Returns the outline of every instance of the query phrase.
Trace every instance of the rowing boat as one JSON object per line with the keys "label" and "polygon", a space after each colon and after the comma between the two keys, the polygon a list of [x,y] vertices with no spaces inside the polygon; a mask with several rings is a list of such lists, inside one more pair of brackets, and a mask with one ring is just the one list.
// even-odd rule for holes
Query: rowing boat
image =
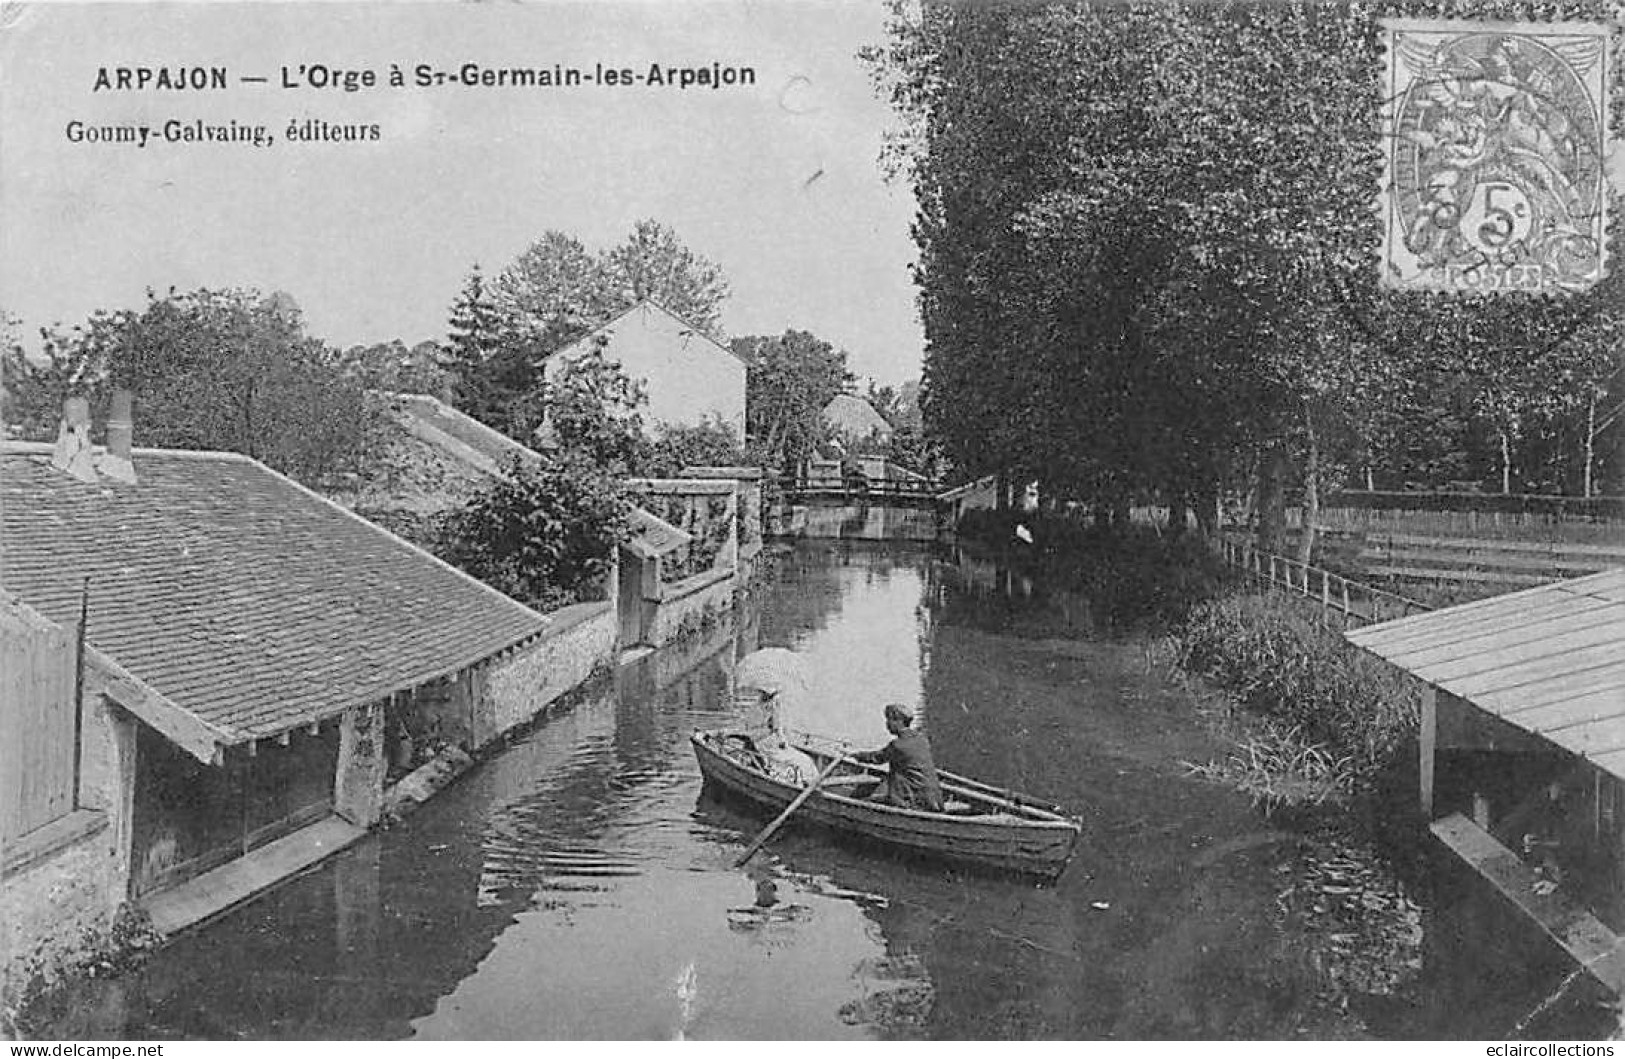
{"label": "rowing boat", "polygon": [[[846,758],[797,811],[797,818],[903,852],[1052,880],[1065,870],[1081,831],[1081,824],[1057,807],[938,769],[946,809],[943,813],[899,807],[867,799],[866,795],[885,775],[885,768]],[[730,731],[696,732],[690,737],[702,775],[709,786],[774,812],[783,811],[805,788],[774,776],[756,753],[748,736]],[[790,740],[793,746],[813,759],[821,769],[840,753],[806,738]]]}

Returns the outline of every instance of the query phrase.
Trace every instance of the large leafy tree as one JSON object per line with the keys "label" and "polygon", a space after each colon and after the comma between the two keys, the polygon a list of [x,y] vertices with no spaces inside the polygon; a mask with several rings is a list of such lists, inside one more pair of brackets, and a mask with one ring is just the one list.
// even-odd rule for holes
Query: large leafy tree
{"label": "large leafy tree", "polygon": [[524,335],[547,352],[563,346],[640,301],[649,298],[715,336],[718,332],[720,309],[730,290],[719,266],[689,248],[673,229],[651,219],[639,220],[623,241],[596,254],[566,232],[547,231],[489,284],[488,303],[507,329]]}
{"label": "large leafy tree", "polygon": [[[927,341],[924,409],[928,428],[963,472],[1039,476],[1051,492],[1092,498],[1115,510],[1148,491],[1210,511],[1218,491],[1255,472],[1266,537],[1274,536],[1290,479],[1311,508],[1322,489],[1356,468],[1386,463],[1407,445],[1417,405],[1465,396],[1464,412],[1501,438],[1503,478],[1510,482],[1510,449],[1529,424],[1589,401],[1624,300],[1617,275],[1581,297],[1469,299],[1385,292],[1376,285],[1377,218],[1370,204],[1380,173],[1377,13],[1516,18],[1598,16],[1600,3],[1492,4],[1415,3],[1377,10],[1367,3],[964,5],[896,5],[888,44],[870,52],[879,83],[905,120],[888,162],[913,182],[920,205],[918,286]],[[1427,375],[1461,382],[1424,392],[1411,383]],[[1550,395],[1552,380],[1575,397]]]}
{"label": "large leafy tree", "polygon": [[812,333],[790,329],[778,336],[749,336],[733,339],[731,349],[746,362],[747,433],[756,452],[769,464],[790,472],[817,453],[818,446],[827,439],[828,429],[821,414],[829,401],[852,386],[855,376],[847,369],[846,354]]}
{"label": "large leafy tree", "polygon": [[602,265],[613,312],[649,298],[715,337],[720,335],[720,308],[730,289],[719,266],[688,248],[674,230],[651,219],[637,221],[625,240],[603,255]]}
{"label": "large leafy tree", "polygon": [[224,450],[244,453],[311,485],[360,468],[370,450],[374,420],[361,384],[345,370],[336,351],[306,333],[298,305],[285,293],[266,295],[247,289],[201,289],[162,297],[150,293],[145,309],[98,313],[73,330],[46,332],[43,358],[19,372],[16,418],[41,436],[55,424],[61,396],[70,391],[98,396],[113,388],[132,389],[136,398],[137,443],[161,447]]}
{"label": "large leafy tree", "polygon": [[564,232],[549,230],[522,252],[490,285],[489,308],[505,327],[531,336],[546,352],[572,341],[632,303],[616,296],[606,270],[604,257],[590,252],[578,239]]}

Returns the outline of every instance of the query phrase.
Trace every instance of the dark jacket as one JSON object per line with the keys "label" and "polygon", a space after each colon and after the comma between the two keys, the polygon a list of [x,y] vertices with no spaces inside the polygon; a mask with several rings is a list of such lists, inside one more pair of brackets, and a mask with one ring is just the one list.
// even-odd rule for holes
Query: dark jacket
{"label": "dark jacket", "polygon": [[886,800],[895,805],[941,812],[943,804],[938,778],[927,739],[921,732],[909,727],[900,733],[882,749],[854,755],[861,761],[886,764],[889,768]]}

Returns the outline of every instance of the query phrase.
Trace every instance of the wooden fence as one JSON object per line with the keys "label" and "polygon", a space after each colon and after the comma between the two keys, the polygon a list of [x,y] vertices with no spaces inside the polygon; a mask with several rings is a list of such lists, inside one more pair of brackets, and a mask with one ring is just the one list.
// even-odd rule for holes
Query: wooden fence
{"label": "wooden fence", "polygon": [[1519,541],[1393,533],[1351,533],[1327,532],[1325,547],[1348,554],[1369,577],[1439,584],[1472,583],[1513,587],[1540,584],[1625,565],[1625,546]]}
{"label": "wooden fence", "polygon": [[76,631],[45,621],[25,611],[9,610],[0,615],[0,840],[19,838],[75,810],[77,758],[76,675]]}
{"label": "wooden fence", "polygon": [[1243,573],[1256,584],[1290,592],[1318,604],[1323,622],[1345,628],[1395,619],[1431,610],[1426,604],[1281,556],[1259,551],[1244,541],[1222,536],[1218,538],[1218,549],[1227,564]]}

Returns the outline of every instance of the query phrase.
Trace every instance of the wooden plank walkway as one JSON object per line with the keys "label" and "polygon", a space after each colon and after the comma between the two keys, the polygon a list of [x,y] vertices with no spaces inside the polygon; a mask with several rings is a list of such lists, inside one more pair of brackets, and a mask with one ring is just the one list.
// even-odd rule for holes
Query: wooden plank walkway
{"label": "wooden plank walkway", "polygon": [[202,875],[141,901],[150,916],[155,930],[165,937],[205,922],[301,872],[358,841],[368,832],[333,814]]}
{"label": "wooden plank walkway", "polygon": [[1625,940],[1602,924],[1593,914],[1577,906],[1557,892],[1544,894],[1533,889],[1539,879],[1528,865],[1488,833],[1460,813],[1432,822],[1430,831],[1548,935],[1583,968],[1616,996],[1625,996]]}

